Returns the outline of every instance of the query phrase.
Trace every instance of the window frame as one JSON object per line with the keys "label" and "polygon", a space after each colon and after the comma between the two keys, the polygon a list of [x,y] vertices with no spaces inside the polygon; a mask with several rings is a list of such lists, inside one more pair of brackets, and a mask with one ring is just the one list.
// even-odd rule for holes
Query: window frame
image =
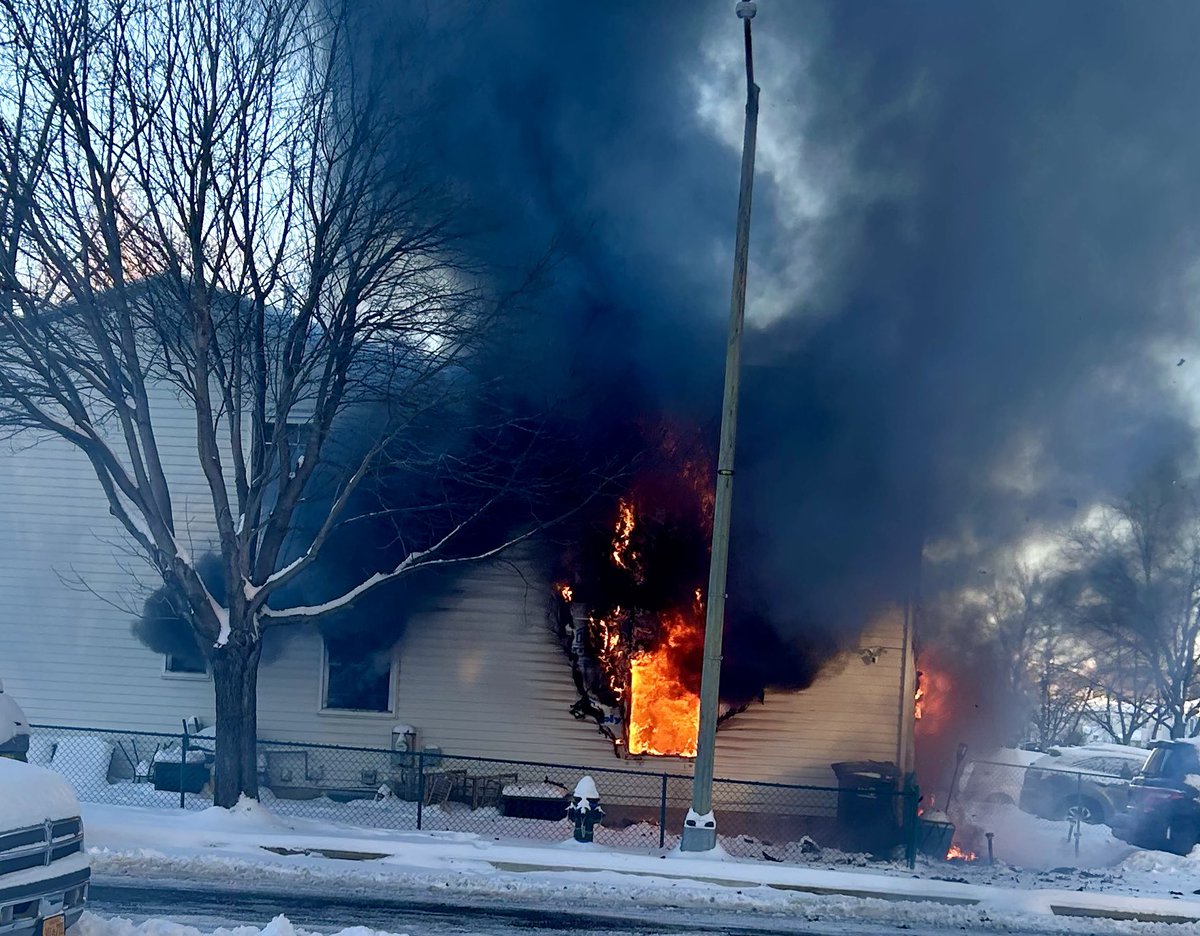
{"label": "window frame", "polygon": [[324,637],[319,637],[321,648],[320,678],[318,682],[317,713],[322,716],[386,719],[396,719],[398,704],[398,686],[400,667],[398,645],[393,645],[390,651],[390,663],[388,681],[388,710],[378,710],[335,708],[326,705],[329,676],[329,656],[328,643]]}
{"label": "window frame", "polygon": [[211,670],[206,662],[203,671],[176,671],[170,669],[170,661],[176,656],[169,653],[160,654],[162,665],[161,678],[168,679],[206,681],[211,680]]}

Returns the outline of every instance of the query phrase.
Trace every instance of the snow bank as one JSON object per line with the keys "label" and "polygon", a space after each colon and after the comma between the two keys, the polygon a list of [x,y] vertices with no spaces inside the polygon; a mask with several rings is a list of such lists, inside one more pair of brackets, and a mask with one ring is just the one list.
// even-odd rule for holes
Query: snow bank
{"label": "snow bank", "polygon": [[[182,751],[178,748],[156,751],[153,757],[153,763],[179,764],[181,760]],[[186,762],[190,764],[201,764],[206,762],[206,755],[203,751],[193,750],[189,750],[186,756]]]}
{"label": "snow bank", "polygon": [[539,782],[524,784],[510,784],[504,786],[502,792],[504,796],[514,798],[549,799],[555,800],[564,799],[569,795],[566,788],[550,782]]}
{"label": "snow bank", "polygon": [[1103,825],[1083,825],[1080,830],[1079,852],[1076,856],[1074,838],[1068,838],[1071,824],[1036,817],[1011,804],[971,803],[955,807],[957,823],[956,843],[984,857],[987,851],[986,832],[994,833],[993,846],[996,860],[1011,865],[1034,869],[1061,867],[1090,868],[1115,866],[1135,851],[1133,847],[1115,838],[1110,827]]}
{"label": "snow bank", "polygon": [[1121,870],[1128,872],[1146,873],[1157,876],[1168,876],[1182,874],[1195,878],[1200,874],[1200,845],[1187,856],[1180,856],[1169,852],[1150,850],[1138,851],[1126,858],[1120,865]]}
{"label": "snow bank", "polygon": [[48,819],[64,819],[79,815],[80,809],[72,788],[61,775],[44,768],[0,757],[0,831],[37,825]]}
{"label": "snow bank", "polygon": [[[72,931],[73,936],[202,936],[202,931],[193,927],[160,919],[152,919],[136,925],[126,918],[102,918],[86,911]],[[309,932],[295,927],[284,915],[278,915],[262,929],[250,926],[227,928],[218,928],[212,931],[212,936],[310,936]],[[335,936],[387,936],[379,931],[359,926],[340,930]]]}
{"label": "snow bank", "polygon": [[45,767],[50,767],[55,750],[54,738],[34,733],[30,738],[30,745],[27,755],[28,762],[34,764]]}
{"label": "snow bank", "polygon": [[96,737],[84,736],[66,736],[57,739],[50,767],[56,770],[61,767],[80,799],[89,799],[101,796],[108,787],[108,775],[113,752],[113,745]]}
{"label": "snow bank", "polygon": [[272,832],[292,829],[293,826],[255,800],[243,794],[236,805],[228,809],[214,806],[198,812],[181,812],[179,821],[181,826],[196,832]]}

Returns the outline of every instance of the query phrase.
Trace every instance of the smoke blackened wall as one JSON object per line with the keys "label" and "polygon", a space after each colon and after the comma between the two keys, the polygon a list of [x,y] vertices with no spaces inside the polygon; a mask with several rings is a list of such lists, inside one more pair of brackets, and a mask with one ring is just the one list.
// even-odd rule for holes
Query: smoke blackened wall
{"label": "smoke blackened wall", "polygon": [[[1191,445],[1192,415],[1179,393],[1177,360],[1192,324],[1191,269],[1200,197],[1200,130],[1186,118],[1200,73],[1189,39],[1200,25],[1200,8],[1190,4],[1059,3],[927,2],[901,4],[765,3],[755,23],[763,107],[752,250],[750,319],[737,477],[731,602],[756,611],[784,639],[846,642],[883,602],[955,591],[1015,543],[1070,520],[1101,496],[1125,486],[1140,466]],[[555,276],[490,365],[493,384],[533,409],[550,401],[592,446],[619,445],[639,419],[664,417],[700,427],[715,442],[737,174],[740,30],[728,2],[596,5],[511,2],[440,4],[423,23],[395,21],[373,32],[372,54],[408,61],[426,46],[419,75],[395,69],[396,101],[425,101],[435,117],[416,123],[433,172],[464,194],[482,223],[477,249],[501,282],[558,237]]]}

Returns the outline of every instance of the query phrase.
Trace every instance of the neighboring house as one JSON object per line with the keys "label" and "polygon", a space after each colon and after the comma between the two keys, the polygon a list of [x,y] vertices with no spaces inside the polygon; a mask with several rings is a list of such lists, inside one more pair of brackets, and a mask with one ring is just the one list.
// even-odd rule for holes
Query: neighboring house
{"label": "neighboring house", "polygon": [[[551,583],[526,566],[521,573],[509,561],[472,567],[428,609],[414,616],[391,654],[375,660],[349,657],[340,645],[327,646],[315,628],[269,631],[259,683],[259,727],[262,738],[386,748],[398,723],[415,727],[421,745],[451,754],[691,773],[689,760],[654,757],[615,759],[613,746],[592,721],[574,719],[569,711],[578,698],[567,659],[548,625]],[[34,723],[133,730],[178,731],[184,717],[212,723],[213,691],[209,677],[184,661],[155,654],[134,637],[130,626],[148,591],[159,584],[112,519],[90,466],[76,450],[60,440],[27,437],[0,444],[0,676]],[[810,689],[798,693],[766,692],[765,700],[724,723],[718,736],[717,777],[831,786],[833,761],[886,760],[912,770],[912,700],[915,680],[910,629],[901,612],[881,615],[860,638],[863,650],[836,659]],[[165,391],[152,400],[164,462],[174,485],[178,529],[199,554],[212,539],[211,502],[196,465],[193,415]]]}

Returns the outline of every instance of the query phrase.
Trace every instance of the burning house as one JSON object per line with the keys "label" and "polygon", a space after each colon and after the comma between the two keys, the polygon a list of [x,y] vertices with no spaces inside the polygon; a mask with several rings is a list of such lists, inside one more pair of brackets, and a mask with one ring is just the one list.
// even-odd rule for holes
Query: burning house
{"label": "burning house", "polygon": [[[263,738],[387,748],[397,725],[410,726],[420,746],[454,754],[567,764],[620,766],[629,770],[687,775],[695,747],[709,505],[699,482],[707,466],[697,465],[642,477],[628,496],[599,510],[587,529],[564,545],[543,536],[441,584],[398,629],[379,621],[355,641],[323,636],[316,627],[268,631],[259,684],[259,725]],[[0,455],[16,520],[0,543],[0,587],[10,614],[39,622],[39,641],[19,627],[0,628],[1,675],[21,697],[33,722],[114,729],[174,731],[185,716],[211,724],[214,693],[206,671],[175,652],[153,651],[133,634],[127,610],[130,581],[125,555],[99,535],[113,524],[102,495],[86,476],[88,468],[49,443]],[[913,647],[911,624],[900,609],[882,612],[868,622],[852,644],[823,656],[817,667],[737,604],[731,602],[717,752],[718,777],[832,786],[832,763],[854,760],[890,761],[910,770],[912,761]],[[64,587],[64,569],[86,577],[88,588]],[[800,674],[791,684],[777,677],[790,671]]]}

